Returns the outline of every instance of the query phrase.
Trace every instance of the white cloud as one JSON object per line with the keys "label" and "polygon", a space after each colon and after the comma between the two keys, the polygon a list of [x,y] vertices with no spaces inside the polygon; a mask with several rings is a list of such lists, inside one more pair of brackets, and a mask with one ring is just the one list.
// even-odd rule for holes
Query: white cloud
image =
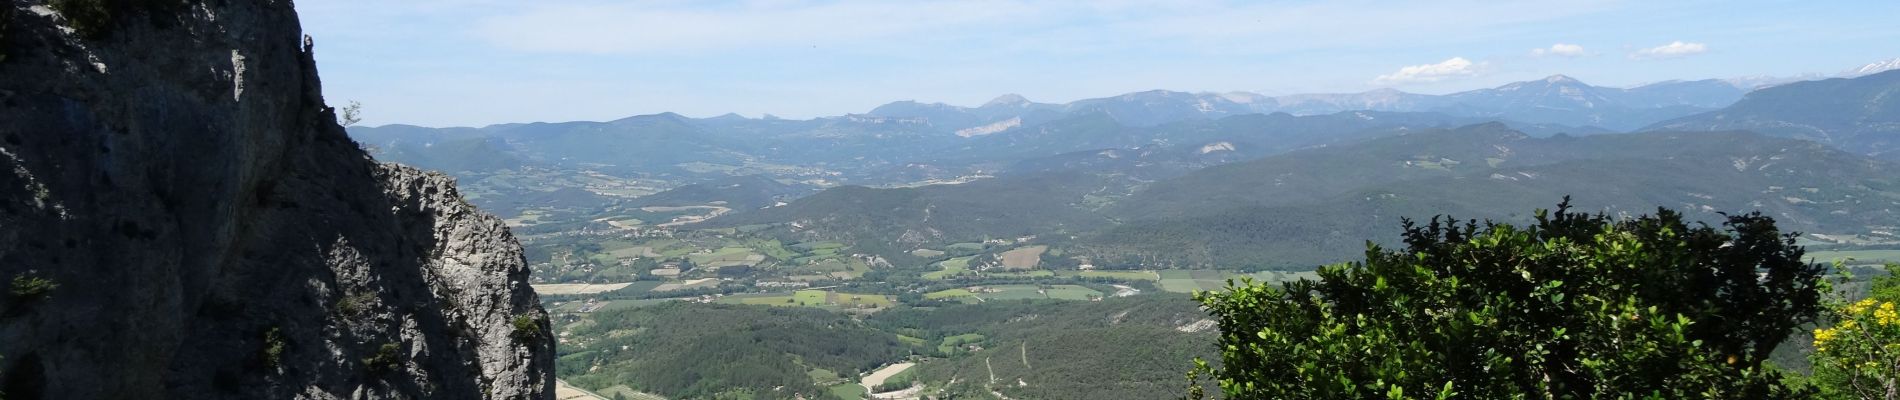
{"label": "white cloud", "polygon": [[1630,59],[1663,59],[1683,57],[1707,52],[1708,50],[1706,45],[1702,43],[1692,43],[1680,41],[1675,41],[1665,45],[1639,50],[1629,55]]}
{"label": "white cloud", "polygon": [[1453,57],[1442,62],[1436,63],[1403,67],[1396,73],[1378,76],[1373,82],[1377,84],[1402,84],[1435,82],[1447,80],[1474,77],[1482,73],[1488,64],[1483,62],[1475,63],[1462,57]]}
{"label": "white cloud", "polygon": [[1558,43],[1546,48],[1533,49],[1530,53],[1534,56],[1551,56],[1574,57],[1579,57],[1589,55],[1582,46],[1573,44]]}

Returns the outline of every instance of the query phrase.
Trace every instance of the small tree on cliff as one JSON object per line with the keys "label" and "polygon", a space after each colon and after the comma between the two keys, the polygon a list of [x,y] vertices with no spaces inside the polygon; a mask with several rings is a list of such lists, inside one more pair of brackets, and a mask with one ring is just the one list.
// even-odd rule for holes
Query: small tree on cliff
{"label": "small tree on cliff", "polygon": [[1773,398],[1795,394],[1761,364],[1780,341],[1818,313],[1822,268],[1802,262],[1803,251],[1765,215],[1729,216],[1721,228],[1686,223],[1672,210],[1628,220],[1568,212],[1567,199],[1554,214],[1540,210],[1530,228],[1436,219],[1422,227],[1406,221],[1403,249],[1390,252],[1371,245],[1364,262],[1323,267],[1317,281],[1292,282],[1279,289],[1244,282],[1227,292],[1200,293],[1197,297],[1220,322],[1220,368],[1196,359],[1189,398],[1202,398],[1200,378],[1212,379],[1227,398]]}

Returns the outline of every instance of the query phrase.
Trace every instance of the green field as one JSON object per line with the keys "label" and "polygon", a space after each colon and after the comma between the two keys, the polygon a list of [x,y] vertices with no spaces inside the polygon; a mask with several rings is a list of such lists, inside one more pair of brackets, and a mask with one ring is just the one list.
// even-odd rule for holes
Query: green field
{"label": "green field", "polygon": [[740,264],[749,264],[750,258],[756,254],[750,247],[723,247],[709,253],[696,253],[687,255],[687,259],[695,264],[705,266],[722,266]]}
{"label": "green field", "polygon": [[1900,250],[1844,250],[1842,251],[1816,251],[1807,253],[1810,262],[1830,264],[1839,261],[1847,265],[1880,265],[1888,263],[1900,263]]}
{"label": "green field", "polygon": [[732,295],[721,298],[717,302],[731,304],[765,305],[776,306],[798,306],[828,308],[886,308],[894,306],[894,300],[885,295],[843,293],[820,290],[801,290],[790,293],[759,293]]}
{"label": "green field", "polygon": [[1086,300],[1103,296],[1101,292],[1078,285],[1051,285],[1047,286],[1033,285],[997,285],[993,286],[949,289],[925,294],[925,299],[962,299],[966,303],[973,303],[977,298],[985,301],[1000,300],[1025,299]]}
{"label": "green field", "polygon": [[986,276],[994,277],[1015,278],[1037,278],[1052,277],[1056,276],[1056,272],[1045,270],[1037,270],[1035,271],[1013,272],[1005,273],[1001,272],[985,273]]}
{"label": "green field", "polygon": [[1064,285],[1060,285],[1045,290],[1047,298],[1051,299],[1072,300],[1089,300],[1095,297],[1101,297],[1102,293],[1082,286]]}
{"label": "green field", "polygon": [[1076,275],[1085,278],[1108,278],[1126,280],[1136,280],[1157,281],[1161,279],[1160,274],[1154,271],[1105,271],[1094,270],[1090,271],[1081,271]]}
{"label": "green field", "polygon": [[899,334],[897,336],[898,340],[910,345],[917,346],[921,346],[928,342],[925,339]]}
{"label": "green field", "polygon": [[798,257],[798,253],[784,246],[780,241],[771,239],[752,239],[745,241],[745,245],[775,260],[789,260]]}
{"label": "green field", "polygon": [[847,400],[856,400],[864,398],[868,394],[868,390],[860,385],[855,383],[848,383],[828,387],[829,391],[835,398]]}
{"label": "green field", "polygon": [[926,279],[939,280],[964,274],[968,271],[968,262],[975,256],[967,256],[949,259],[939,263],[941,270],[923,274],[922,277]]}
{"label": "green field", "polygon": [[824,304],[828,303],[827,298],[830,292],[817,290],[800,290],[793,293],[793,300],[798,303],[803,304]]}
{"label": "green field", "polygon": [[924,297],[927,299],[934,300],[948,298],[965,297],[974,296],[973,293],[966,289],[959,288],[957,289],[949,289],[925,294]]}
{"label": "green field", "polygon": [[825,383],[837,380],[841,378],[836,372],[821,368],[813,368],[808,370],[808,374],[815,383]]}
{"label": "green field", "polygon": [[939,352],[943,354],[950,354],[959,350],[962,345],[978,343],[982,342],[986,336],[979,334],[972,333],[944,337],[938,347]]}

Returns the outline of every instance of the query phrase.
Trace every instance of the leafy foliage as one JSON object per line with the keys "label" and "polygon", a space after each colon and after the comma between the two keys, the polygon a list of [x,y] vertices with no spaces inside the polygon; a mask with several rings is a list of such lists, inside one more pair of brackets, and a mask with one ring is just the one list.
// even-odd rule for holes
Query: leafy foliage
{"label": "leafy foliage", "polygon": [[1686,224],[1681,215],[1665,209],[1652,216],[1623,220],[1568,211],[1567,201],[1553,214],[1540,211],[1531,227],[1434,219],[1425,226],[1406,223],[1405,248],[1391,252],[1372,245],[1364,262],[1322,267],[1319,281],[1297,281],[1279,289],[1243,282],[1228,292],[1201,293],[1198,298],[1219,321],[1222,367],[1200,365],[1190,377],[1214,379],[1230,398],[1768,398],[1795,394],[1761,365],[1778,343],[1799,325],[1813,320],[1819,309],[1820,267],[1802,263],[1803,251],[1768,218],[1757,214],[1729,216],[1721,229]]}
{"label": "leafy foliage", "polygon": [[1900,311],[1896,311],[1896,302],[1900,302],[1900,272],[1900,265],[1886,265],[1888,275],[1874,279],[1869,297],[1853,302],[1835,301],[1827,311],[1834,321],[1832,325],[1815,329],[1812,333],[1814,352],[1809,355],[1813,370],[1812,382],[1819,386],[1824,398],[1900,399]]}
{"label": "leafy foliage", "polygon": [[518,342],[529,343],[542,336],[543,330],[539,321],[532,315],[518,315],[512,321],[513,329],[510,336]]}
{"label": "leafy foliage", "polygon": [[277,369],[281,364],[282,356],[286,346],[286,341],[279,327],[272,327],[264,334],[264,341],[265,347],[263,353],[263,358],[266,366],[271,369]]}
{"label": "leafy foliage", "polygon": [[338,124],[347,128],[355,125],[361,121],[361,106],[360,102],[352,100],[348,105],[339,109]]}
{"label": "leafy foliage", "polygon": [[379,346],[375,352],[361,360],[367,371],[373,374],[378,374],[390,372],[395,370],[398,364],[402,362],[401,347],[398,343],[386,343]]}
{"label": "leafy foliage", "polygon": [[373,292],[354,292],[343,296],[339,298],[335,306],[337,312],[343,316],[354,317],[369,310],[377,300],[377,295]]}
{"label": "leafy foliage", "polygon": [[30,270],[28,273],[15,276],[11,282],[9,292],[16,301],[35,301],[47,298],[53,290],[58,289],[60,285],[49,279],[39,276]]}

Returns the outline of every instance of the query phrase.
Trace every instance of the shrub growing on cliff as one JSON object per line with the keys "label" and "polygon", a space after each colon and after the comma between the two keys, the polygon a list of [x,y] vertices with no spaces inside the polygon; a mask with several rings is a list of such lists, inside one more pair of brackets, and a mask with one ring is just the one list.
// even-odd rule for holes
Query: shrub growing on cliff
{"label": "shrub growing on cliff", "polygon": [[285,349],[286,343],[280,328],[276,327],[272,327],[265,333],[263,357],[267,367],[274,370],[281,365],[282,355]]}
{"label": "shrub growing on cliff", "polygon": [[376,295],[372,292],[360,292],[348,294],[339,298],[336,304],[336,311],[341,314],[348,317],[355,317],[368,310],[374,303],[376,299]]}
{"label": "shrub growing on cliff", "polygon": [[379,374],[394,371],[401,360],[400,352],[402,347],[396,343],[386,343],[378,347],[377,351],[370,356],[361,360],[367,371],[373,374]]}
{"label": "shrub growing on cliff", "polygon": [[525,343],[534,341],[541,336],[541,329],[540,325],[535,317],[531,315],[521,315],[514,318],[512,322],[513,330],[511,335],[516,341]]}
{"label": "shrub growing on cliff", "polygon": [[51,280],[38,276],[33,270],[24,274],[16,276],[12,279],[9,292],[16,301],[32,301],[39,300],[49,297],[51,292],[57,289],[59,285]]}
{"label": "shrub growing on cliff", "polygon": [[[1227,292],[1202,293],[1196,296],[1219,321],[1222,366],[1218,370],[1199,360],[1189,379],[1211,378],[1228,398],[1779,398],[1796,394],[1761,364],[1781,340],[1817,314],[1821,268],[1802,262],[1803,250],[1759,213],[1729,217],[1721,229],[1688,224],[1672,211],[1626,220],[1567,212],[1567,201],[1553,214],[1539,210],[1533,227],[1434,221],[1423,227],[1406,221],[1404,249],[1388,251],[1372,246],[1363,262],[1321,268],[1319,281],[1288,282],[1282,290],[1244,282]],[[1190,390],[1190,397],[1201,397],[1198,381]]]}

